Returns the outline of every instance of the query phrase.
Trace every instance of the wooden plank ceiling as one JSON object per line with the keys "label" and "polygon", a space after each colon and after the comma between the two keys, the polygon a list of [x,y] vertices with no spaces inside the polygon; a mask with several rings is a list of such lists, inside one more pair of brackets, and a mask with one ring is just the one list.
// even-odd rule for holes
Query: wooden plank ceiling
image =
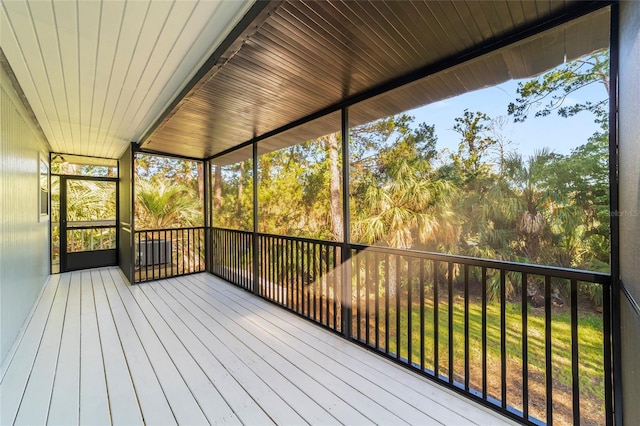
{"label": "wooden plank ceiling", "polygon": [[[480,46],[494,42],[586,6],[584,1],[459,1],[445,2],[423,1],[291,1],[269,3],[255,20],[179,102],[166,112],[155,128],[140,141],[142,148],[198,158],[206,158],[273,131],[297,120],[340,103],[409,73],[455,58]],[[569,24],[543,33],[359,104],[351,110],[351,124],[361,123],[507,80],[535,75],[574,57],[608,46],[609,23],[608,10],[603,9]],[[300,128],[298,135],[295,129],[269,139],[269,150],[338,130],[340,121],[335,115]]]}
{"label": "wooden plank ceiling", "polygon": [[0,47],[54,152],[116,158],[134,141],[138,141],[169,105],[195,73],[225,39],[252,6],[253,1],[200,0],[170,1],[138,0],[134,1],[84,0],[44,1],[9,0],[0,2]]}

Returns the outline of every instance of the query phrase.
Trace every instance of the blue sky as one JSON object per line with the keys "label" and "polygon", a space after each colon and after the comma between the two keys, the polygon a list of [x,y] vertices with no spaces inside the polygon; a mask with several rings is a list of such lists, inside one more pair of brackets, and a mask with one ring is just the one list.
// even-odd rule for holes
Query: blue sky
{"label": "blue sky", "polygon": [[[591,135],[600,129],[591,113],[584,112],[570,118],[562,118],[555,114],[545,117],[534,117],[531,113],[526,123],[514,123],[511,117],[506,118],[507,123],[502,134],[512,142],[510,149],[518,152],[525,158],[533,154],[535,150],[546,147],[558,154],[569,154],[572,148],[584,144]],[[481,111],[493,118],[507,115],[507,105],[516,99],[517,82],[513,80],[496,86],[471,92],[424,106],[407,112],[416,118],[415,123],[434,124],[438,141],[438,149],[447,148],[456,152],[461,136],[452,130],[455,118],[462,116],[465,108],[473,112]],[[598,100],[607,96],[603,84],[593,84],[573,93],[568,100],[569,104],[585,99]]]}

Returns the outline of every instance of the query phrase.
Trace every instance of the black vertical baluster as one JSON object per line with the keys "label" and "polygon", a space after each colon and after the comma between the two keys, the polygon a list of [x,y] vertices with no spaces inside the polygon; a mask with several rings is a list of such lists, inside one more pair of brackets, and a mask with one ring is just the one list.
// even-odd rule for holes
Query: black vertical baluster
{"label": "black vertical baluster", "polygon": [[241,238],[243,242],[243,246],[241,252],[240,258],[241,264],[241,277],[244,289],[251,291],[252,289],[252,281],[250,272],[248,272],[252,270],[252,259],[254,255],[252,242],[251,238],[251,234],[245,233],[241,233]]}
{"label": "black vertical baluster", "polygon": [[277,300],[280,305],[284,305],[284,287],[286,278],[285,274],[283,261],[284,253],[284,239],[281,237],[277,237],[278,265],[278,275]]}
{"label": "black vertical baluster", "polygon": [[185,265],[184,246],[184,229],[182,229],[180,230],[181,234],[181,243],[182,241],[181,248],[181,254],[182,272],[183,276],[185,273]]}
{"label": "black vertical baluster", "polygon": [[242,233],[241,236],[243,243],[240,259],[241,259],[241,271],[242,285],[245,289],[250,290],[250,283],[248,271],[248,267],[251,262],[248,262],[250,258],[253,254],[251,248],[250,238],[249,234]]}
{"label": "black vertical baluster", "polygon": [[334,245],[332,251],[333,249],[333,260],[332,264],[333,278],[333,295],[332,299],[333,315],[333,329],[338,330],[339,328],[337,324],[337,304],[338,292],[339,290],[337,286],[338,282],[338,275],[340,272],[338,267],[337,258],[337,246]]}
{"label": "black vertical baluster", "polygon": [[295,257],[296,249],[295,251],[296,244],[296,240],[291,239],[289,249],[288,263],[290,274],[290,283],[289,281],[290,294],[288,294],[291,309],[295,311],[297,306],[296,293],[296,289],[297,275],[295,265],[296,264]]}
{"label": "black vertical baluster", "polygon": [[330,280],[331,278],[329,274],[330,272],[330,250],[331,246],[325,244],[324,250],[325,248],[325,272],[324,270],[325,278],[325,292],[324,296],[325,300],[325,322],[328,327],[330,323],[330,300],[329,295],[330,291]]}
{"label": "black vertical baluster", "polygon": [[273,279],[272,264],[272,250],[271,239],[268,235],[264,237],[265,250],[265,254],[266,258],[265,260],[267,281],[266,281],[264,290],[266,299],[271,299],[271,284]]}
{"label": "black vertical baluster", "polygon": [[275,262],[273,261],[274,257],[274,252],[275,248],[273,245],[273,237],[269,236],[267,239],[267,256],[269,256],[268,262],[269,268],[269,281],[267,284],[267,297],[271,300],[273,300],[273,286],[276,279],[275,274]]}
{"label": "black vertical baluster", "polygon": [[408,322],[407,331],[407,359],[410,366],[412,365],[412,360],[413,338],[412,334],[413,328],[413,324],[412,311],[413,307],[412,286],[412,257],[407,257],[407,313]]}
{"label": "black vertical baluster", "polygon": [[187,273],[191,272],[191,264],[190,266],[191,260],[191,252],[192,254],[191,240],[190,235],[191,237],[191,230],[187,228],[187,245],[186,256],[182,255],[184,256],[182,257],[187,259],[186,272]]}
{"label": "black vertical baluster", "polygon": [[186,229],[187,237],[187,249],[185,258],[187,259],[186,269],[185,274],[193,273],[193,269],[192,265],[193,263],[192,254],[194,249],[193,230],[191,229]]}
{"label": "black vertical baluster", "polygon": [[313,319],[317,322],[317,292],[319,275],[317,265],[317,244],[312,242],[312,260],[313,282]]}
{"label": "black vertical baluster", "polygon": [[269,236],[261,236],[263,248],[263,274],[265,279],[261,291],[263,296],[268,299],[269,297],[269,287],[271,280],[271,270],[270,263],[271,265],[270,256]]}
{"label": "black vertical baluster", "polygon": [[506,367],[507,363],[506,354],[506,273],[504,269],[500,269],[500,290],[501,294],[500,309],[500,320],[501,346],[501,403],[503,410],[507,405],[507,380]]}
{"label": "black vertical baluster", "polygon": [[171,263],[170,267],[171,275],[174,276],[174,269],[173,254],[174,236],[174,232],[176,231],[170,230],[171,245],[170,262]]}
{"label": "black vertical baluster", "polygon": [[283,242],[283,251],[282,258],[283,270],[284,282],[282,286],[283,298],[283,305],[289,308],[289,265],[288,261],[289,239],[284,237]]}
{"label": "black vertical baluster", "polygon": [[313,278],[312,261],[311,244],[308,240],[306,243],[307,249],[307,289],[306,293],[307,303],[307,316],[312,319],[311,312],[311,287],[313,284]]}
{"label": "black vertical baluster", "polygon": [[453,337],[454,337],[453,313],[454,309],[453,302],[453,263],[449,262],[448,265],[448,345],[449,361],[448,359],[449,379],[449,383],[453,385],[454,377],[454,341]]}
{"label": "black vertical baluster", "polygon": [[[145,271],[145,281],[149,280],[149,263],[153,264],[153,246],[151,241],[151,248],[149,242],[149,236],[148,231],[145,231],[145,242],[144,240],[146,256],[145,262],[146,260]],[[151,262],[148,261],[151,259]]]}
{"label": "black vertical baluster", "polygon": [[526,421],[529,419],[528,408],[529,408],[528,399],[528,312],[527,289],[527,283],[528,279],[526,273],[522,273],[521,284],[521,306],[522,328],[522,352],[521,356],[522,360],[522,375],[523,417]]}
{"label": "black vertical baluster", "polygon": [[296,294],[295,289],[296,285],[297,277],[295,266],[295,247],[296,241],[293,239],[291,239],[289,244],[288,265],[289,269],[290,277],[289,285],[290,291],[288,295],[288,299],[290,304],[290,308],[295,311],[296,307]]}
{"label": "black vertical baluster", "polygon": [[385,350],[386,354],[390,354],[389,345],[390,333],[389,329],[390,319],[389,306],[390,308],[389,297],[389,282],[390,274],[389,270],[390,260],[390,256],[387,252],[385,255],[385,276],[384,280],[385,290]]}
{"label": "black vertical baluster", "polygon": [[318,254],[319,290],[319,296],[318,300],[319,306],[319,322],[322,324],[324,320],[323,318],[324,302],[324,298],[326,286],[326,276],[324,273],[323,261],[325,249],[325,245],[318,244]]}
{"label": "black vertical baluster", "polygon": [[487,400],[487,330],[487,299],[486,295],[487,291],[487,271],[486,267],[482,267],[482,275],[481,279],[482,283],[482,394],[485,401]]}
{"label": "black vertical baluster", "polygon": [[577,281],[574,279],[571,280],[571,345],[572,363],[572,391],[573,413],[573,425],[580,425],[580,399],[579,376],[578,351],[578,311],[577,288]]}
{"label": "black vertical baluster", "polygon": [[375,294],[374,296],[375,300],[375,345],[376,349],[379,349],[379,335],[380,331],[379,322],[379,292],[380,288],[379,279],[379,258],[378,253],[374,253],[374,272]]}
{"label": "black vertical baluster", "polygon": [[357,252],[355,257],[356,277],[357,301],[357,334],[358,340],[362,341],[363,339],[361,332],[361,323],[362,319],[361,315],[362,311],[362,302],[361,279],[361,274],[360,263],[362,260],[362,256],[361,252]]}
{"label": "black vertical baluster", "polygon": [[278,246],[277,244],[278,252],[278,303],[284,306],[284,285],[286,284],[282,281],[286,279],[284,268],[284,245],[285,241],[282,237],[278,237]]}
{"label": "black vertical baluster", "polygon": [[439,293],[438,272],[438,268],[439,262],[434,260],[433,263],[433,310],[434,332],[434,374],[436,378],[439,378]]}
{"label": "black vertical baluster", "polygon": [[465,263],[464,268],[464,336],[464,359],[465,373],[464,382],[465,390],[468,391],[469,389],[469,376],[470,372],[469,359],[469,265]]}
{"label": "black vertical baluster", "polygon": [[271,237],[272,245],[272,250],[273,258],[272,262],[273,262],[274,273],[272,285],[272,300],[278,302],[279,290],[279,241],[278,237]]}
{"label": "black vertical baluster", "polygon": [[553,387],[552,380],[552,355],[551,326],[552,322],[551,307],[551,276],[545,276],[545,367],[546,389],[546,399],[547,421],[549,425],[553,424],[553,410],[552,391]]}
{"label": "black vertical baluster", "polygon": [[292,266],[294,273],[294,294],[292,294],[293,300],[294,311],[299,312],[299,278],[298,249],[299,240],[293,240],[292,256],[293,256],[292,262],[293,262]]}
{"label": "black vertical baluster", "polygon": [[604,334],[603,338],[604,358],[604,384],[606,419],[606,426],[612,426],[613,422],[613,397],[612,393],[613,389],[612,376],[612,343],[611,339],[612,335],[611,316],[611,286],[602,286],[603,298],[603,330]]}
{"label": "black vertical baluster", "polygon": [[425,275],[425,263],[422,257],[419,262],[419,285],[420,291],[419,295],[420,311],[420,325],[419,329],[420,335],[420,368],[423,372],[425,368],[425,341],[424,337],[425,331]]}
{"label": "black vertical baluster", "polygon": [[167,263],[169,263],[171,259],[170,245],[168,241],[167,234],[167,230],[163,230],[164,250],[164,262],[163,267],[165,276],[170,276]]}
{"label": "black vertical baluster", "polygon": [[298,245],[298,273],[300,277],[299,279],[300,283],[299,290],[299,312],[304,313],[304,290],[305,284],[304,277],[305,277],[304,273],[305,269],[304,256],[304,242],[299,240]]}
{"label": "black vertical baluster", "polygon": [[[263,292],[263,288],[265,280],[265,264],[264,259],[265,257],[263,243],[263,237],[253,234],[255,239],[257,237],[257,253],[254,253],[254,256],[257,256],[258,260],[258,270],[257,268],[258,278],[258,289],[257,293],[262,296],[264,296]],[[254,273],[257,271],[252,271]]]}
{"label": "black vertical baluster", "polygon": [[396,279],[395,284],[396,318],[396,359],[400,360],[401,354],[401,312],[400,293],[399,289],[400,285],[400,265],[400,256],[395,254],[395,261],[396,265],[395,278]]}
{"label": "black vertical baluster", "polygon": [[365,265],[364,272],[365,294],[365,341],[368,346],[370,342],[370,264],[369,259],[371,255],[369,252],[365,252]]}

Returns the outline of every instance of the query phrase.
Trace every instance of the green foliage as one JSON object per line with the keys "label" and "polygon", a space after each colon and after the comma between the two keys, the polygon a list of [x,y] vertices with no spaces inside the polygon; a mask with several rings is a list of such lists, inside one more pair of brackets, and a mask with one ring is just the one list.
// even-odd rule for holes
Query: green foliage
{"label": "green foliage", "polygon": [[[502,129],[504,121],[481,112],[464,110],[451,128],[460,135],[457,152],[437,151],[435,126],[416,122],[409,114],[399,114],[351,128],[349,141],[351,241],[407,249],[432,251],[477,257],[603,271],[608,271],[609,251],[609,187],[608,176],[607,97],[580,103],[568,104],[568,96],[593,82],[608,86],[608,52],[604,51],[568,63],[518,86],[518,99],[507,108],[516,122],[557,112],[560,116],[569,117],[584,111],[592,113],[602,129],[567,155],[561,155],[543,147],[527,159],[512,151]],[[342,239],[341,195],[335,184],[341,181],[340,134],[330,134],[260,156],[257,176],[259,219],[258,228],[261,232],[321,239]],[[251,166],[249,160],[214,171],[214,226],[251,230],[253,226]],[[541,290],[543,284],[533,279],[525,285],[515,276],[507,278],[507,296],[512,297]],[[499,275],[489,274],[489,297],[495,297],[500,288]],[[582,286],[583,292],[596,303],[602,303],[596,287]],[[554,283],[554,295],[563,296],[562,283]]]}
{"label": "green foliage", "polygon": [[204,186],[202,168],[202,163],[192,161],[145,154],[138,154],[136,158],[135,191],[135,204],[134,208],[136,229],[159,229],[198,226],[202,226],[204,221],[203,212]]}
{"label": "green foliage", "polygon": [[460,172],[460,180],[465,183],[488,174],[491,168],[483,159],[491,148],[498,144],[497,140],[489,136],[492,129],[490,124],[491,120],[489,116],[481,112],[472,113],[465,109],[462,117],[455,118],[455,123],[452,129],[461,135],[461,139],[457,153],[450,155],[453,161],[455,166]]}
{"label": "green foliage", "polygon": [[528,119],[530,111],[535,111],[534,117],[544,117],[555,111],[562,117],[570,117],[582,111],[588,111],[594,114],[599,120],[606,121],[608,109],[608,96],[600,100],[566,105],[565,103],[570,95],[577,90],[588,85],[601,82],[609,92],[609,50],[602,50],[583,58],[568,62],[563,68],[553,70],[527,82],[518,84],[518,97],[515,102],[508,105],[508,113],[513,116],[515,122],[522,122]]}
{"label": "green foliage", "polygon": [[202,226],[202,214],[200,202],[197,198],[194,198],[188,188],[182,185],[168,185],[161,181],[157,182],[140,181],[136,185],[136,229],[161,229],[181,227]]}

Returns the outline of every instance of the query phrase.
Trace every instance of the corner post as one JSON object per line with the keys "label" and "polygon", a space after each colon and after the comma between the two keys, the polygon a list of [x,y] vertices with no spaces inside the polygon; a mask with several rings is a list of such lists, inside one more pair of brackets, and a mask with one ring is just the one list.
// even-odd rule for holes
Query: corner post
{"label": "corner post", "polygon": [[258,146],[256,141],[252,145],[252,154],[253,162],[252,160],[253,180],[253,223],[252,242],[252,246],[253,286],[252,292],[258,296],[260,292],[259,271],[259,256],[258,233]]}
{"label": "corner post", "polygon": [[350,179],[349,166],[349,129],[348,110],[345,106],[341,111],[342,157],[342,191],[343,231],[341,279],[342,283],[341,324],[342,332],[345,338],[350,339],[352,335],[352,280],[351,263],[350,240],[350,200],[349,185]]}

